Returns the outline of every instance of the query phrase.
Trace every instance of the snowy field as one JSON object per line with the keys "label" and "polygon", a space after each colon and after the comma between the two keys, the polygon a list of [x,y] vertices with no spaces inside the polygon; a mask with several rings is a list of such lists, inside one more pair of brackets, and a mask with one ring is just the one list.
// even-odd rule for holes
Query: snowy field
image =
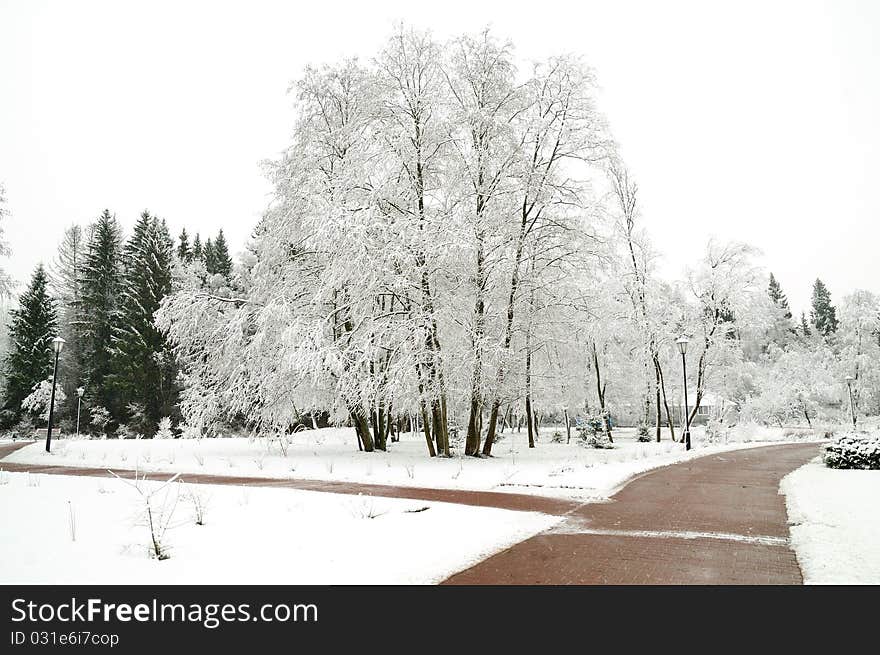
{"label": "snowy field", "polygon": [[780,491],[786,495],[792,543],[807,584],[880,584],[880,512],[877,507],[880,496],[880,471],[829,469],[816,459],[788,475],[782,482]]}
{"label": "snowy field", "polygon": [[[172,483],[152,500],[154,513],[176,505],[165,536],[170,558],[160,561],[148,555],[150,533],[144,521],[144,506],[137,491],[121,480],[3,472],[0,481],[0,583],[81,584],[432,584],[554,524],[559,519],[541,514],[454,505],[287,490]],[[192,492],[205,503],[204,525],[196,525]]]}
{"label": "snowy field", "polygon": [[580,446],[573,435],[571,444],[551,442],[552,428],[543,429],[537,447],[529,450],[525,433],[505,433],[493,451],[493,458],[480,459],[463,457],[428,458],[423,436],[404,434],[400,442],[388,444],[388,452],[358,453],[353,428],[331,428],[295,433],[289,447],[282,451],[278,443],[264,439],[231,438],[151,440],[87,440],[65,439],[53,442],[53,453],[47,454],[39,441],[9,455],[5,461],[43,465],[48,464],[114,469],[135,469],[149,473],[158,472],[204,473],[294,479],[327,480],[403,486],[502,491],[587,499],[604,498],[631,476],[657,467],[712,453],[775,441],[816,440],[812,433],[753,427],[732,432],[728,443],[705,444],[700,427],[692,431],[694,448],[686,453],[682,444],[670,442],[665,434],[662,442],[637,443],[633,429],[615,430],[615,449],[601,450]]}

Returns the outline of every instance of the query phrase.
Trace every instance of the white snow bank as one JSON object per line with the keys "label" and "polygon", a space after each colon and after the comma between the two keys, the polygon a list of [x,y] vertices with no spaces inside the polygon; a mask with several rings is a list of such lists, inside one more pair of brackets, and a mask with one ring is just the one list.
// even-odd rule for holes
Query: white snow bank
{"label": "white snow bank", "polygon": [[[0,584],[421,584],[437,582],[556,523],[560,519],[541,514],[475,507],[278,489],[192,485],[208,503],[204,526],[194,524],[192,505],[181,496],[166,536],[171,558],[161,561],[148,557],[149,531],[139,520],[138,493],[121,480],[0,472]],[[70,531],[70,507],[75,518],[75,542]]]}
{"label": "white snow bank", "polygon": [[[506,434],[493,450],[493,458],[428,458],[423,436],[405,434],[399,443],[388,443],[388,452],[362,453],[357,450],[354,432],[351,428],[332,428],[296,433],[290,446],[283,453],[277,443],[264,439],[231,438],[148,440],[59,440],[53,443],[53,453],[46,454],[40,441],[12,453],[4,461],[42,465],[48,464],[100,468],[124,468],[150,472],[190,472],[287,479],[328,480],[402,486],[502,491],[585,499],[603,499],[629,478],[647,470],[712,453],[765,444],[771,439],[763,432],[759,441],[742,440],[711,444],[702,441],[700,430],[694,430],[694,448],[686,453],[683,444],[670,442],[665,435],[662,442],[637,443],[633,430],[617,429],[614,450],[599,450],[580,446],[573,437],[571,444],[550,442],[551,429],[544,429],[538,447],[529,449],[525,433]],[[781,444],[782,432],[775,433]]]}
{"label": "white snow bank", "polygon": [[880,496],[880,471],[828,469],[818,458],[783,478],[780,489],[786,496],[792,543],[807,584],[880,584],[880,513],[876,504]]}

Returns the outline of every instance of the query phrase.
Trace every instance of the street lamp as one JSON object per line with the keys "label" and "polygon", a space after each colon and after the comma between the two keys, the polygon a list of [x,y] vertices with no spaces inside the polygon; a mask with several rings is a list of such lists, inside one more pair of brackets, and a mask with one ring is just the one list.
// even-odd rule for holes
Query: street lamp
{"label": "street lamp", "polygon": [[855,430],[857,422],[855,409],[854,404],[854,400],[852,386],[856,379],[852,376],[846,376],[845,379],[847,385],[850,404],[851,416],[852,423]]}
{"label": "street lamp", "polygon": [[57,377],[59,356],[65,344],[65,340],[57,335],[52,341],[52,345],[54,353],[54,365],[48,417],[48,422],[46,444],[46,453],[50,452],[51,439],[53,423],[54,411],[55,393]]}
{"label": "street lamp", "polygon": [[685,428],[684,437],[686,450],[691,450],[691,445],[690,432],[689,430],[690,420],[688,408],[687,389],[686,358],[686,354],[689,340],[686,336],[682,335],[675,342],[682,356],[683,374],[684,405],[685,419]]}
{"label": "street lamp", "polygon": [[77,387],[76,391],[78,398],[77,424],[77,437],[81,436],[80,435],[80,421],[81,405],[83,396],[85,391],[84,387]]}

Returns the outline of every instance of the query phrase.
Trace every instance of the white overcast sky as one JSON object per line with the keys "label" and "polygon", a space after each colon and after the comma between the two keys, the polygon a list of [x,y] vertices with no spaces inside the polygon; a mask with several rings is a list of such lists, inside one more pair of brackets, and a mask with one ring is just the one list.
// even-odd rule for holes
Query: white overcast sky
{"label": "white overcast sky", "polygon": [[687,2],[665,1],[403,2],[164,2],[0,0],[0,181],[5,182],[10,212],[4,231],[14,254],[0,265],[22,281],[40,260],[50,262],[65,225],[89,222],[108,206],[128,228],[144,208],[165,218],[176,235],[182,227],[211,234],[223,226],[235,251],[242,247],[266,202],[269,187],[260,174],[259,161],[274,157],[287,143],[293,121],[288,86],[307,63],[330,61],[346,55],[373,56],[397,19],[432,30],[441,38],[491,25],[499,36],[512,39],[524,60],[562,52],[581,53],[597,72],[602,91],[600,101],[630,167],[641,185],[643,216],[664,259],[663,273],[678,276],[710,236],[748,241],[764,251],[763,263],[777,275],[797,311],[807,306],[811,282],[820,275],[837,298],[857,287],[880,291],[880,2]]}

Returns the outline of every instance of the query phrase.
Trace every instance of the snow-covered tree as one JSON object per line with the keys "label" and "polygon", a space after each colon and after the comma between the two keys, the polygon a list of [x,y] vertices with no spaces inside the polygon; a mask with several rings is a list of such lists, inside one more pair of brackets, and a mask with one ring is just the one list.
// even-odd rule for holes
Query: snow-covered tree
{"label": "snow-covered tree", "polygon": [[840,356],[845,368],[845,373],[853,378],[853,401],[857,411],[873,414],[880,414],[880,298],[875,294],[866,290],[857,290],[842,299],[839,331],[841,351]]}
{"label": "snow-covered tree", "polygon": [[689,329],[696,341],[687,353],[692,358],[696,357],[698,365],[694,366],[696,397],[692,399],[691,420],[695,416],[705,391],[707,380],[713,369],[729,364],[739,359],[741,329],[756,328],[763,313],[756,310],[767,296],[759,291],[761,276],[753,261],[756,251],[749,245],[737,242],[721,243],[710,241],[698,268],[688,273],[688,286],[697,305],[689,318]]}
{"label": "snow-covered tree", "polygon": [[82,333],[83,372],[88,399],[86,406],[100,405],[115,413],[121,409],[108,385],[108,378],[114,371],[112,360],[121,286],[122,234],[115,217],[106,209],[89,230],[90,237],[83,262],[81,288],[83,312]]}
{"label": "snow-covered tree", "polygon": [[63,411],[69,415],[76,411],[76,389],[84,383],[83,365],[84,353],[83,329],[85,322],[85,309],[83,305],[82,290],[84,262],[87,247],[86,238],[81,227],[74,225],[66,229],[51,269],[51,286],[58,309],[59,334],[65,339],[65,345],[60,358],[60,378],[59,383],[63,386],[68,403],[62,406]]}
{"label": "snow-covered tree", "polygon": [[821,281],[818,277],[813,286],[811,301],[810,321],[812,325],[818,333],[825,337],[827,337],[836,332],[838,325],[838,320],[835,307],[831,302],[831,295],[825,284]]}
{"label": "snow-covered tree", "polygon": [[10,349],[5,362],[6,387],[5,408],[18,415],[22,401],[31,394],[37,384],[52,374],[54,359],[52,343],[58,332],[56,304],[48,292],[48,276],[42,263],[35,270],[28,286],[19,299],[18,306],[11,311],[11,321],[9,329]]}
{"label": "snow-covered tree", "polygon": [[166,295],[171,292],[172,276],[173,243],[164,221],[144,211],[137,222],[132,233],[123,250],[123,272],[121,281],[118,316],[113,335],[113,365],[112,386],[117,404],[128,407],[133,403],[142,409],[144,420],[140,428],[143,434],[153,434],[160,418],[168,415],[177,404],[176,369],[174,359],[163,333],[154,323],[154,315]]}
{"label": "snow-covered tree", "polygon": [[[35,419],[45,422],[48,421],[52,389],[52,378],[40,381],[33,389],[30,394],[23,399],[21,405],[21,409]],[[57,412],[59,407],[65,403],[66,395],[62,386],[57,385],[55,390],[54,411]]]}

